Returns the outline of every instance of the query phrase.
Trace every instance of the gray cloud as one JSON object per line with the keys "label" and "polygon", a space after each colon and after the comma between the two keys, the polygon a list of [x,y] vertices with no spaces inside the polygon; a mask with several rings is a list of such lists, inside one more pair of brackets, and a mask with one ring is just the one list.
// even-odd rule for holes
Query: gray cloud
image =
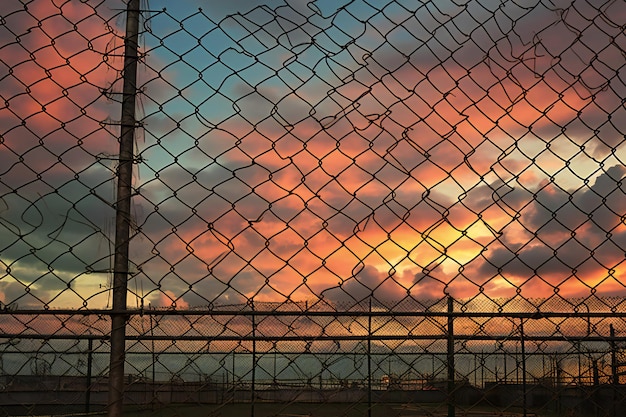
{"label": "gray cloud", "polygon": [[[555,286],[568,277],[575,276],[584,281],[597,278],[598,274],[607,274],[623,262],[623,246],[626,242],[626,233],[616,227],[622,224],[621,218],[626,209],[624,196],[626,190],[622,184],[626,168],[618,165],[609,168],[596,178],[593,184],[574,190],[567,191],[550,186],[535,194],[531,189],[520,193],[519,197],[526,195],[526,207],[515,224],[521,224],[527,231],[528,240],[521,244],[513,231],[505,228],[499,242],[489,246],[487,251],[465,268],[464,274],[470,278],[475,277],[482,283],[500,275],[512,278],[520,284],[529,279],[533,281],[541,279]],[[524,284],[527,290],[534,285],[530,282]]]}

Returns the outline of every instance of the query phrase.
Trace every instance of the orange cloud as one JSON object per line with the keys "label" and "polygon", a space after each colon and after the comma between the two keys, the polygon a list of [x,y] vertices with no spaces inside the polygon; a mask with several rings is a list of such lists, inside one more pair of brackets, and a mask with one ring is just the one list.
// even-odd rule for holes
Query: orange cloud
{"label": "orange cloud", "polygon": [[[204,303],[325,297],[335,302],[357,302],[371,296],[396,302],[408,296],[441,298],[446,293],[465,298],[483,292],[489,296],[536,295],[620,292],[624,243],[622,170],[620,162],[624,85],[617,75],[624,61],[615,39],[623,35],[609,18],[596,19],[577,36],[567,25],[579,25],[574,8],[560,17],[541,6],[517,18],[515,26],[475,28],[442,40],[420,26],[419,18],[405,22],[406,35],[374,33],[360,21],[363,36],[331,53],[323,48],[323,40],[303,44],[301,54],[286,48],[267,31],[268,52],[255,54],[256,60],[233,49],[207,54],[209,65],[199,63],[198,38],[170,37],[154,32],[146,33],[146,71],[141,75],[146,134],[135,200],[140,235],[131,242],[137,280],[147,284],[143,297],[157,305],[183,307]],[[84,193],[108,183],[114,168],[96,157],[116,153],[116,134],[101,124],[113,113],[100,92],[117,78],[121,62],[108,59],[121,40],[89,4],[35,1],[26,12],[12,14],[13,25],[31,29],[19,41],[2,46],[13,73],[0,80],[8,105],[0,109],[3,138],[0,160],[10,173],[2,177],[3,194],[15,189],[35,197],[75,183]],[[168,60],[177,58],[164,45],[186,56],[170,67]],[[239,78],[232,69],[250,64]],[[71,204],[83,197],[65,195]],[[107,165],[95,173],[94,163]],[[307,39],[306,24],[299,35]]]}
{"label": "orange cloud", "polygon": [[[513,296],[519,289],[525,297],[619,291],[624,235],[621,225],[623,192],[618,157],[593,159],[621,143],[619,116],[624,88],[615,71],[622,66],[621,52],[605,35],[623,36],[611,21],[593,22],[606,33],[587,32],[583,43],[565,24],[578,25],[573,13],[557,15],[542,6],[517,17],[515,27],[476,28],[444,42],[425,32],[425,39],[366,34],[335,56],[306,43],[300,55],[279,46],[270,55],[258,54],[258,62],[231,49],[219,56],[225,63],[246,62],[252,66],[243,79],[227,68],[203,67],[203,83],[213,77],[221,91],[208,90],[194,116],[180,122],[195,103],[186,90],[179,101],[176,85],[190,91],[189,79],[179,80],[175,71],[166,74],[171,86],[149,93],[154,123],[145,150],[147,177],[140,189],[147,214],[141,225],[149,241],[142,250],[141,267],[156,283],[193,302],[233,299],[283,300],[322,297],[335,302],[357,302],[371,296],[396,302],[409,295],[470,297],[482,292],[491,297]],[[603,66],[581,62],[575,55],[588,53],[588,43],[602,45]],[[295,79],[286,73],[297,68],[310,78]],[[267,67],[279,57],[285,60],[274,72]],[[171,101],[167,110],[156,110],[162,99]],[[371,44],[373,50],[364,56],[355,52]],[[156,45],[150,54],[157,56],[161,47]]]}
{"label": "orange cloud", "polygon": [[99,285],[106,285],[106,275],[82,279],[86,271],[102,269],[107,258],[98,247],[108,240],[107,217],[115,213],[93,194],[97,193],[105,200],[112,197],[113,166],[98,159],[98,155],[111,155],[117,151],[117,140],[105,124],[118,105],[110,103],[103,94],[118,78],[121,59],[115,59],[115,40],[119,33],[111,21],[115,13],[111,9],[86,3],[34,1],[26,5],[5,5],[1,50],[3,68],[0,83],[4,103],[0,108],[0,196],[3,224],[3,262],[7,265],[5,279],[12,283],[5,288],[3,301],[33,308],[67,306],[82,306],[85,301],[94,307],[103,306],[106,300]]}

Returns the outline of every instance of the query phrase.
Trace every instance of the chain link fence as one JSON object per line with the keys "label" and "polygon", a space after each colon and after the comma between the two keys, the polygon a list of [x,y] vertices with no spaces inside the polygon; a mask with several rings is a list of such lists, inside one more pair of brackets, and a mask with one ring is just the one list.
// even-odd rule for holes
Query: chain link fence
{"label": "chain link fence", "polygon": [[0,5],[0,400],[0,415],[77,415],[346,416],[617,416],[625,404],[625,187],[626,9],[621,1],[308,1],[291,0],[212,2],[11,0]]}

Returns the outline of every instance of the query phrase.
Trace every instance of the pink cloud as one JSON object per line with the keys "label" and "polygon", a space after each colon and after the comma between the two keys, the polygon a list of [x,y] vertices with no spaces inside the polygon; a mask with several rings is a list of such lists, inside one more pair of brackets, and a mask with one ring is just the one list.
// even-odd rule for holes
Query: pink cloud
{"label": "pink cloud", "polygon": [[[148,115],[139,194],[134,201],[146,214],[136,219],[142,233],[132,243],[140,278],[151,285],[145,296],[157,305],[182,307],[214,301],[296,299],[323,296],[330,300],[358,302],[369,297],[397,302],[407,296],[440,298],[447,294],[466,298],[482,292],[490,296],[513,296],[518,288],[524,296],[559,294],[614,293],[620,291],[624,244],[622,170],[613,159],[579,181],[580,189],[549,179],[554,172],[573,170],[574,157],[594,163],[590,155],[610,155],[623,138],[621,97],[625,91],[618,75],[623,59],[616,42],[609,42],[594,61],[581,65],[576,52],[593,59],[592,46],[605,46],[607,36],[623,36],[610,20],[595,19],[593,26],[573,8],[560,18],[555,14],[521,16],[514,26],[488,41],[489,33],[476,29],[453,48],[435,44],[432,50],[415,38],[390,48],[387,43],[361,59],[325,56],[330,65],[345,63],[346,78],[323,79],[324,68],[296,90],[286,83],[279,88],[226,77],[223,98],[202,102],[196,115],[188,119],[184,109],[196,106],[186,78],[181,100],[160,111],[158,105],[178,96],[178,73],[165,71],[158,44],[148,52],[149,68],[142,78]],[[21,24],[33,30],[21,43],[37,53],[34,62],[16,44],[7,46],[22,84],[13,76],[3,79],[12,105],[0,111],[5,140],[0,156],[12,173],[7,185],[35,194],[37,174],[63,185],[95,161],[93,156],[116,149],[116,136],[99,124],[111,114],[94,86],[105,86],[116,78],[120,63],[104,62],[114,37],[87,4],[64,3],[61,16],[52,3],[36,2]],[[586,25],[580,40],[566,25]],[[528,37],[540,17],[545,25],[534,38]],[[82,22],[77,33],[65,18]],[[218,101],[230,110],[215,113]],[[234,60],[232,50],[222,60]],[[111,173],[102,170],[102,182]]]}
{"label": "pink cloud", "polygon": [[157,300],[155,300],[155,307],[164,307],[180,309],[188,309],[189,305],[182,297],[175,294],[169,290],[163,290],[159,295]]}

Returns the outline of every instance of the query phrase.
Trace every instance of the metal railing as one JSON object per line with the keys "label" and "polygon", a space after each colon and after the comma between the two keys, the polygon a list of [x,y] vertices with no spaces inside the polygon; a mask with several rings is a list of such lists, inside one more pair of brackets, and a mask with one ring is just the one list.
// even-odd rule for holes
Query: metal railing
{"label": "metal railing", "polygon": [[270,1],[258,6],[209,2],[201,8],[186,2],[101,0],[84,2],[35,0],[0,5],[0,395],[1,415],[84,414],[135,415],[156,410],[182,416],[183,411],[212,415],[481,415],[615,415],[624,405],[624,357],[625,150],[624,13],[618,1],[532,2],[445,1],[323,2]]}

